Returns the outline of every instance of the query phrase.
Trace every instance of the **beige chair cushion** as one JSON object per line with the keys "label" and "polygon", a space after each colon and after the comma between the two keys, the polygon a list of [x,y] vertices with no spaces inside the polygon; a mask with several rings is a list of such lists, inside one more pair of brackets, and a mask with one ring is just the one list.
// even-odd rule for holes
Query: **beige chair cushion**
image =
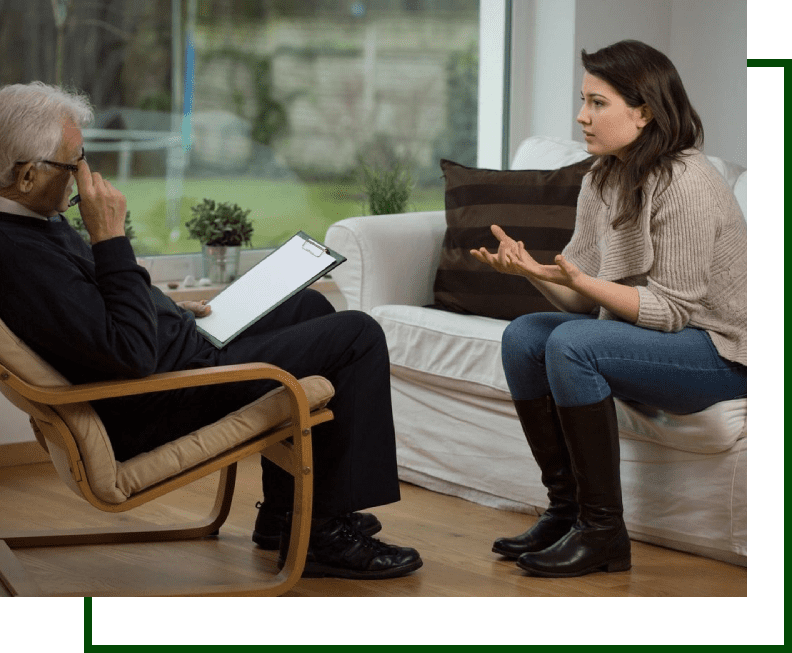
{"label": "beige chair cushion", "polygon": [[[117,473],[115,457],[104,427],[92,407],[88,403],[64,406],[52,407],[74,434],[81,434],[77,444],[83,456],[92,461],[91,468],[86,470],[91,486],[99,488],[114,486]],[[26,382],[45,387],[71,385],[64,377],[35,353],[0,320],[0,359],[13,373]],[[54,465],[60,477],[75,493],[82,496],[72,477],[68,460],[65,452],[58,443],[47,438],[49,452]],[[112,502],[118,504],[124,498]]]}
{"label": "beige chair cushion", "polygon": [[[91,406],[87,403],[52,407],[66,424],[74,436],[82,456],[90,486],[98,498],[112,504],[122,504],[129,496],[206,460],[284,422],[289,417],[290,405],[284,389],[280,387],[217,422],[174,441],[121,463],[117,462],[104,426]],[[14,373],[28,383],[43,386],[70,385],[68,381],[35,353],[0,320],[0,360]],[[334,394],[332,384],[322,377],[308,377],[299,381],[305,390],[312,410],[323,407]],[[77,494],[82,496],[72,477],[67,456],[58,444],[47,438],[50,455],[60,478]]]}
{"label": "beige chair cushion", "polygon": [[[117,489],[126,497],[190,468],[287,421],[290,417],[290,401],[285,389],[281,387],[274,390],[211,425],[207,426],[176,440],[122,462],[118,463]],[[324,407],[334,394],[333,388],[328,380],[320,376],[311,376],[300,380],[312,410]]]}

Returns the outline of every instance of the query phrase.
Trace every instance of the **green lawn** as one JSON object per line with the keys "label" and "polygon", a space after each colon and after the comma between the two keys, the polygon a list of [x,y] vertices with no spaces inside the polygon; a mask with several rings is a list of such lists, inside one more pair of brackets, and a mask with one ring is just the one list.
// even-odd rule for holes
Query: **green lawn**
{"label": "green lawn", "polygon": [[[275,181],[256,179],[211,179],[187,180],[183,182],[179,225],[168,224],[167,198],[169,190],[165,179],[134,179],[123,183],[113,182],[125,195],[136,237],[133,243],[138,255],[183,253],[197,251],[201,248],[197,241],[189,239],[184,223],[191,217],[190,207],[207,198],[222,202],[235,202],[245,209],[251,209],[250,218],[254,223],[253,248],[263,248],[279,244],[301,229],[317,239],[323,240],[330,225],[340,219],[364,214],[362,191],[358,185],[328,182],[305,184],[298,181]],[[443,208],[443,188],[439,186],[433,188],[415,188],[409,204],[409,211],[439,210]],[[70,218],[78,216],[76,206],[67,214]],[[170,190],[177,197],[178,187]]]}

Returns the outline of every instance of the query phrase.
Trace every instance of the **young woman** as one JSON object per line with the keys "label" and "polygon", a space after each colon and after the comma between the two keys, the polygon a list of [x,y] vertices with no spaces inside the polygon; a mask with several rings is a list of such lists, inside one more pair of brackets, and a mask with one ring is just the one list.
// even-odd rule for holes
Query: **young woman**
{"label": "young woman", "polygon": [[534,575],[566,577],[598,571],[622,571],[631,567],[630,542],[623,519],[618,430],[613,397],[638,402],[678,414],[697,412],[718,402],[746,396],[746,224],[731,189],[699,149],[704,139],[701,121],[689,101],[676,69],[664,54],[638,41],[622,41],[591,54],[583,53],[582,107],[578,117],[590,153],[598,157],[582,183],[573,237],[553,265],[540,265],[498,226],[491,227],[500,244],[495,255],[482,248],[471,253],[500,272],[525,276],[562,312],[527,314],[509,324],[502,340],[503,365],[517,413],[548,492],[549,507],[533,527],[519,536],[495,540],[493,551],[517,559],[518,566]]}

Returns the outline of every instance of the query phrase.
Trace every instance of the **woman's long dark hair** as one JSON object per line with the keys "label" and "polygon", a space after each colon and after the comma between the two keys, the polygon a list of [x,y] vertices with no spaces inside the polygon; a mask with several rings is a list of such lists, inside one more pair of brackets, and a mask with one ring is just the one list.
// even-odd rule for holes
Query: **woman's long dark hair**
{"label": "woman's long dark hair", "polygon": [[588,73],[610,84],[622,97],[629,107],[640,107],[646,103],[654,115],[636,140],[624,149],[621,160],[614,155],[600,156],[593,169],[593,180],[601,195],[609,182],[613,182],[617,190],[618,212],[613,224],[614,229],[636,221],[643,208],[644,200],[643,187],[654,172],[667,184],[671,181],[672,162],[682,159],[682,151],[691,148],[700,148],[703,143],[703,127],[700,119],[690,102],[677,70],[665,54],[639,41],[625,40],[601,49],[591,55],[582,50],[582,63]]}

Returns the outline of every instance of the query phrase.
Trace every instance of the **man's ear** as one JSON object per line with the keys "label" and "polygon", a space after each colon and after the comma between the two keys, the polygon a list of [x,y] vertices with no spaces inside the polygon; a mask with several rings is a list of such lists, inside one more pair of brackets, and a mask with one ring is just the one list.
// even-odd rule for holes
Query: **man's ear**
{"label": "man's ear", "polygon": [[31,191],[35,182],[38,170],[34,163],[26,163],[20,166],[13,184],[16,189],[19,193],[27,194]]}

